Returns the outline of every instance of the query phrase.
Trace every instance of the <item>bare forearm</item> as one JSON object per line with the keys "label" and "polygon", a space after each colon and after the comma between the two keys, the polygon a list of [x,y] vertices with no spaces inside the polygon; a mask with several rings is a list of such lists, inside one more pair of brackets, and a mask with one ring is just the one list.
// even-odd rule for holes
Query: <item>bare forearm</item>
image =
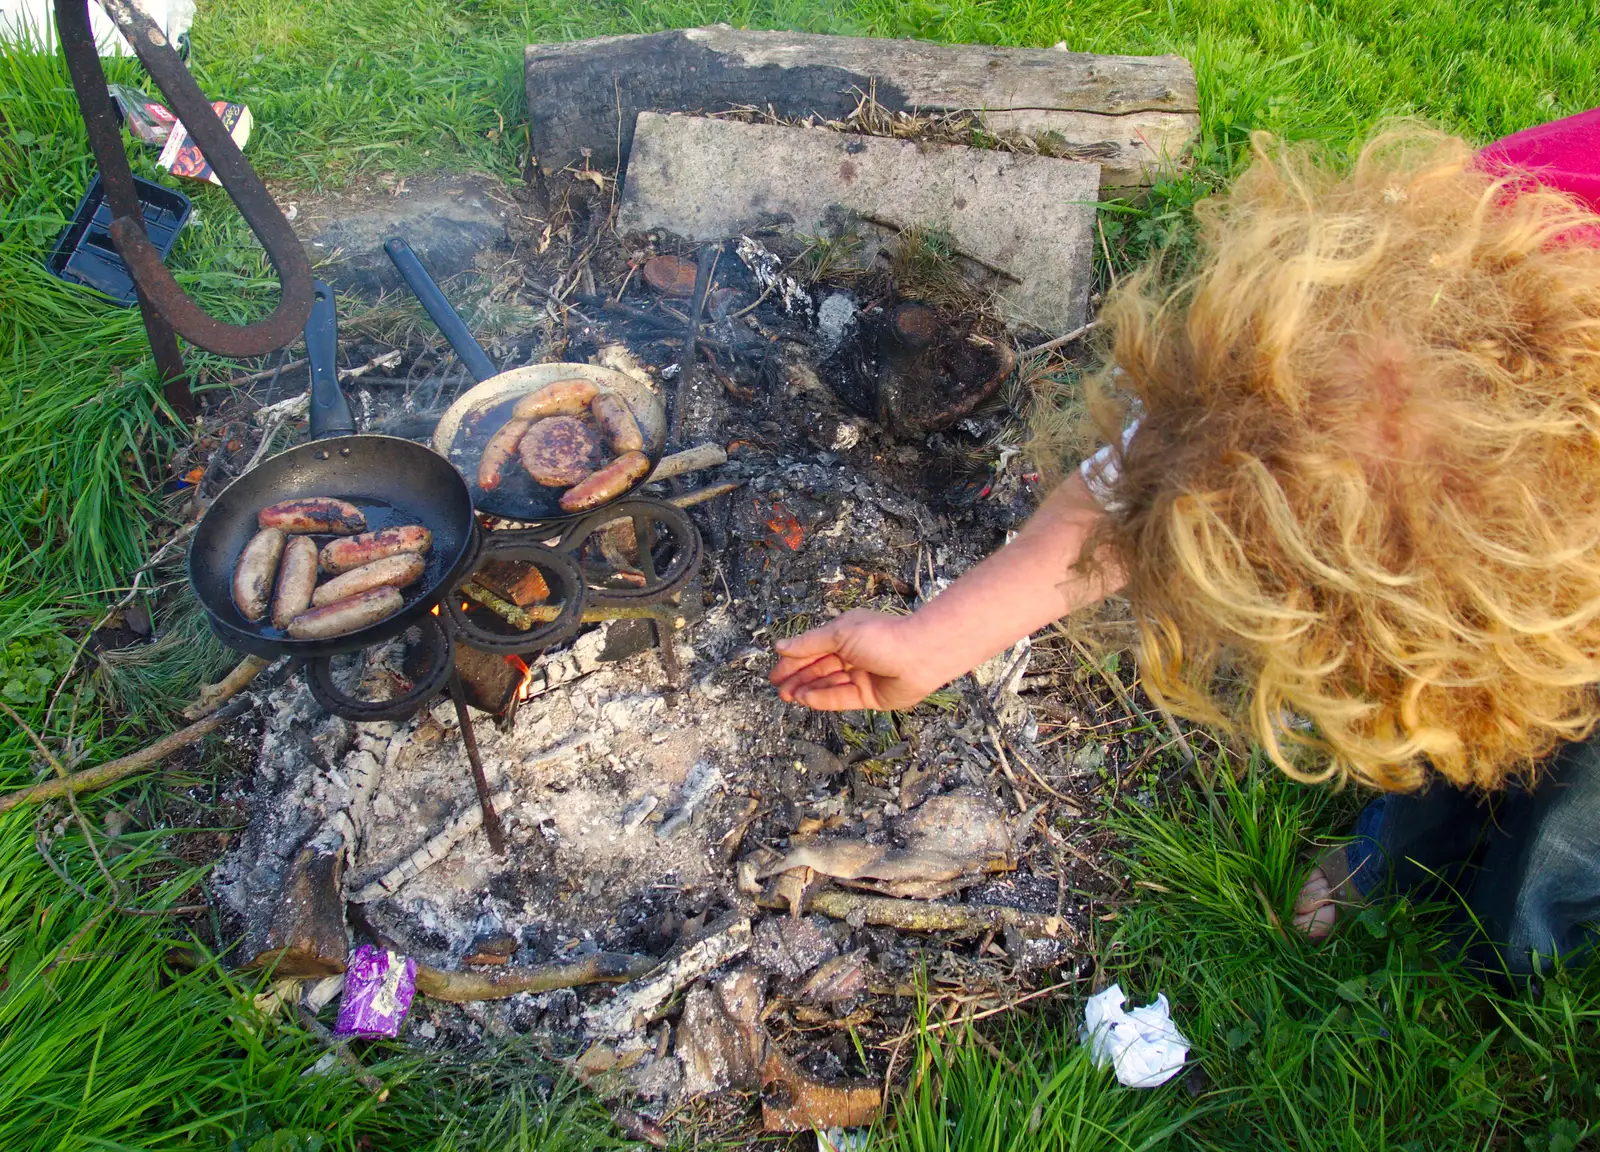
{"label": "bare forearm", "polygon": [[959,676],[1048,623],[1099,600],[1121,587],[1121,574],[1106,566],[1087,576],[1075,570],[1091,532],[1104,513],[1076,473],[1051,493],[1011,542],[959,578],[942,593],[918,609],[909,623],[916,647],[926,655],[928,676],[940,685]]}

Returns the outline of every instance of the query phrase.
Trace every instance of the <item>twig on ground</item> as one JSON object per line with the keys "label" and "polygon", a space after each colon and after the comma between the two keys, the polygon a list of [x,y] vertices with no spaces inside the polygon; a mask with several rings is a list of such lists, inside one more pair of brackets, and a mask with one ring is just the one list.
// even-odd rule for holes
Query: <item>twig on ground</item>
{"label": "twig on ground", "polygon": [[274,367],[231,379],[225,382],[226,387],[235,388],[250,384],[271,377],[284,371],[291,371],[307,364],[307,358],[301,358],[287,363],[281,363]]}
{"label": "twig on ground", "polygon": [[1009,739],[1002,736],[1005,744],[1011,751],[1014,757],[1024,768],[1036,783],[1040,787],[1050,795],[1068,804],[1071,810],[1068,814],[1074,816],[1081,815],[1082,810],[1080,805],[1072,798],[1058,791],[1049,785]]}
{"label": "twig on ground", "polygon": [[[1000,905],[939,903],[921,900],[871,896],[834,889],[810,893],[805,900],[805,910],[842,920],[860,917],[867,923],[913,931],[949,931],[974,935],[993,929],[1013,928],[1027,936],[1052,938],[1071,931],[1070,925],[1058,917],[1024,911]],[[788,910],[789,906],[784,898],[763,896],[756,901],[762,906]]]}
{"label": "twig on ground", "polygon": [[418,992],[435,999],[456,1002],[466,1002],[508,998],[522,992],[538,993],[596,983],[623,983],[640,978],[657,967],[661,961],[650,957],[619,953],[598,952],[572,963],[555,963],[530,967],[508,967],[486,972],[443,970],[418,962],[416,980]]}
{"label": "twig on ground", "polygon": [[215,684],[201,685],[198,691],[198,699],[183,711],[185,720],[196,721],[208,715],[239,693],[263,671],[271,665],[273,661],[253,655],[245,658],[221,680]]}
{"label": "twig on ground", "polygon": [[113,615],[129,606],[138,594],[143,576],[159,564],[170,548],[186,539],[196,526],[196,522],[191,522],[179,528],[134,575],[132,583],[127,593],[109,609],[86,631],[76,647],[71,660],[54,689],[41,726],[45,731],[49,731],[51,719],[57,702],[65,686],[69,681],[89,640]]}
{"label": "twig on ground", "polygon": [[164,737],[145,748],[123,757],[55,779],[0,795],[0,814],[26,803],[35,803],[105,787],[140,771],[204,737],[228,721],[247,710],[249,701],[235,699],[208,717]]}
{"label": "twig on ground", "polygon": [[[1018,284],[1024,283],[1022,278],[1002,267],[962,249],[951,246],[950,251],[957,256],[973,263],[993,274]],[[858,214],[861,220],[900,234],[908,232],[909,228],[886,218],[868,214]]]}
{"label": "twig on ground", "polygon": [[1087,323],[1063,335],[1024,350],[1019,354],[1019,358],[1051,351],[1064,346],[1076,340],[1096,328],[1098,324],[1098,320]]}
{"label": "twig on ground", "polygon": [[336,1056],[339,1061],[352,1071],[356,1080],[371,1093],[381,1103],[388,1099],[389,1091],[383,1081],[367,1070],[357,1057],[349,1051],[348,1041],[336,1036],[307,1009],[302,1004],[298,1009],[300,1023],[304,1029]]}

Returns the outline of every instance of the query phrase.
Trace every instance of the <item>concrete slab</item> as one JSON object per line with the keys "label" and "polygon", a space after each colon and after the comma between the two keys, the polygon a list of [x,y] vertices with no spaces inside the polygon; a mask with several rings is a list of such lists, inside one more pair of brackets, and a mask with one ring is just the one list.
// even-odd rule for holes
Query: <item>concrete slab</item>
{"label": "concrete slab", "polygon": [[295,225],[314,265],[328,261],[317,273],[338,288],[370,294],[398,289],[403,282],[381,246],[391,236],[403,236],[436,279],[449,278],[473,267],[479,253],[507,242],[506,209],[498,202],[488,181],[480,177],[442,175],[410,177],[398,189],[358,191],[301,203]]}
{"label": "concrete slab", "polygon": [[933,225],[949,231],[958,250],[1017,279],[999,291],[1006,318],[1054,333],[1083,324],[1092,274],[1094,216],[1101,173],[1094,163],[840,133],[828,130],[739,123],[706,118],[639,113],[617,224],[623,232],[663,229],[692,240],[723,238],[783,220],[801,234],[829,235],[843,211],[899,228]]}
{"label": "concrete slab", "polygon": [[843,120],[869,89],[888,111],[966,112],[991,132],[1018,132],[1050,140],[1050,154],[1100,163],[1103,189],[1118,190],[1150,184],[1155,174],[1185,162],[1199,129],[1198,96],[1193,68],[1178,56],[1117,56],[1043,49],[750,30],[722,25],[529,46],[524,54],[531,148],[546,175],[583,160],[602,171],[626,165],[638,111],[717,113],[741,106],[763,107],[788,120]]}

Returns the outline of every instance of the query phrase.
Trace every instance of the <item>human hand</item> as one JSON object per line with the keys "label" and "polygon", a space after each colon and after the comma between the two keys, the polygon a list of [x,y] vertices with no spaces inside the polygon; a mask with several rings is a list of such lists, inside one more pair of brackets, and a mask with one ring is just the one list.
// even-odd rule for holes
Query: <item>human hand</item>
{"label": "human hand", "polygon": [[769,678],[785,702],[796,702],[818,710],[900,710],[916,704],[940,684],[929,680],[928,662],[911,618],[858,609],[850,612],[821,627],[775,643],[780,658]]}

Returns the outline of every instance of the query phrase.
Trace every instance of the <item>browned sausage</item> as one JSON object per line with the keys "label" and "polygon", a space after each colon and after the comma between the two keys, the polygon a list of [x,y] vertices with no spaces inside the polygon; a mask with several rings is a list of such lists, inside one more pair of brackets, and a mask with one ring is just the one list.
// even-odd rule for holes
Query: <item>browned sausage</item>
{"label": "browned sausage", "polygon": [[249,621],[258,621],[266,615],[273,581],[285,543],[285,534],[278,528],[266,528],[257,533],[244,547],[236,564],[233,581],[233,597],[238,610]]}
{"label": "browned sausage", "polygon": [[363,513],[354,505],[346,501],[328,497],[308,497],[281,501],[261,510],[257,515],[260,528],[276,528],[288,534],[337,534],[344,535],[362,532],[368,527]]}
{"label": "browned sausage", "polygon": [[579,482],[593,470],[599,443],[594,431],[581,420],[568,416],[558,416],[539,420],[533,424],[518,446],[523,465],[536,482],[547,487],[563,488]]}
{"label": "browned sausage", "polygon": [[568,512],[581,512],[597,507],[619,497],[649,472],[651,465],[648,457],[638,451],[622,455],[588,477],[562,495],[559,501],[561,509]]}
{"label": "browned sausage", "polygon": [[311,606],[318,573],[318,546],[307,536],[292,536],[285,544],[280,565],[272,607],[272,624],[282,629],[294,618]]}
{"label": "browned sausage", "polygon": [[348,634],[375,623],[392,615],[402,607],[403,597],[398,589],[391,587],[379,587],[307,611],[294,618],[287,626],[287,633],[294,639],[326,639]]}
{"label": "browned sausage", "polygon": [[619,456],[629,452],[642,451],[644,444],[642,433],[632,410],[622,398],[612,393],[597,395],[591,405],[591,412],[602,430],[613,453]]}
{"label": "browned sausage", "polygon": [[532,420],[550,416],[582,414],[598,393],[598,388],[589,380],[578,378],[556,380],[519,398],[513,410],[513,418]]}
{"label": "browned sausage", "polygon": [[424,553],[431,547],[432,537],[430,530],[420,526],[393,527],[329,542],[323,547],[320,557],[322,570],[330,574],[340,574],[389,556],[405,553]]}
{"label": "browned sausage", "polygon": [[316,589],[312,595],[311,605],[320,607],[377,587],[406,587],[422,577],[425,567],[424,558],[414,553],[403,553],[378,560],[335,577]]}
{"label": "browned sausage", "polygon": [[492,436],[481,454],[478,472],[478,486],[485,491],[493,491],[500,483],[506,466],[516,453],[519,443],[531,425],[532,421],[513,417]]}

